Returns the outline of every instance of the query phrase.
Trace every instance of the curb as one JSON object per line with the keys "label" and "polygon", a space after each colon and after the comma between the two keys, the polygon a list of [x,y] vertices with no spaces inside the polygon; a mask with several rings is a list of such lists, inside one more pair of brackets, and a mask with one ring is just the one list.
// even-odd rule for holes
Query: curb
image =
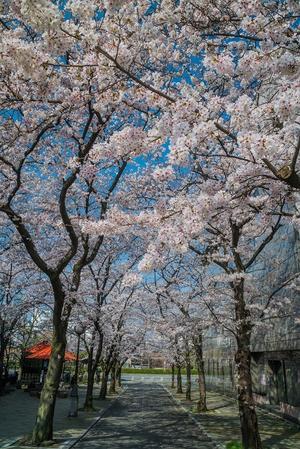
{"label": "curb", "polygon": [[1,445],[1,449],[7,448],[12,446],[17,443],[17,442],[20,438],[21,437],[16,437],[16,438],[4,440],[3,443],[0,443]]}
{"label": "curb", "polygon": [[271,416],[275,418],[285,422],[285,424],[289,426],[290,427],[298,427],[299,430],[300,428],[300,422],[298,421],[294,421],[288,417],[282,416],[284,415],[279,412],[277,413],[264,407],[264,406],[260,404],[256,404],[256,408],[258,409],[263,413]]}
{"label": "curb", "polygon": [[211,435],[211,434],[206,431],[201,424],[191,413],[188,409],[184,408],[184,407],[178,399],[174,397],[172,393],[162,384],[160,384],[168,394],[171,400],[176,404],[178,408],[185,412],[200,429],[207,438],[211,440],[211,442],[216,449],[226,449],[224,445],[216,441]]}

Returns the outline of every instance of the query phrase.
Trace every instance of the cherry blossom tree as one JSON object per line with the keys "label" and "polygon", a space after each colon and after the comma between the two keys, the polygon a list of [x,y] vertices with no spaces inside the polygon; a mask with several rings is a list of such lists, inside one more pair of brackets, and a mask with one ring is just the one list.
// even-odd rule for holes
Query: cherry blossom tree
{"label": "cherry blossom tree", "polygon": [[[107,311],[104,329],[104,334],[103,353],[101,362],[102,368],[102,374],[101,387],[99,397],[101,399],[105,399],[108,391],[108,381],[110,372],[112,372],[113,384],[115,384],[117,363],[122,356],[121,349],[131,345],[131,341],[133,330],[136,331],[136,324],[134,319],[133,323],[130,318],[134,309],[134,305],[138,300],[138,294],[133,287],[123,289],[122,288],[117,293],[117,294],[106,306]],[[140,342],[140,331],[137,335]],[[111,391],[115,391],[115,386],[113,386]],[[128,339],[130,343],[128,344]]]}
{"label": "cherry blossom tree", "polygon": [[[108,314],[114,306],[114,300],[119,308],[121,300],[117,297],[123,295],[119,288],[123,289],[136,285],[139,281],[139,276],[133,271],[134,267],[141,256],[143,248],[136,237],[127,239],[121,237],[110,241],[109,239],[104,243],[103,250],[95,259],[83,272],[83,277],[78,294],[79,298],[74,312],[75,322],[80,317],[83,326],[87,331],[84,338],[85,346],[88,356],[87,368],[88,374],[88,378],[86,396],[84,408],[88,410],[93,408],[93,390],[95,374],[100,362],[104,343],[108,341],[105,330],[107,326],[107,322],[111,320]],[[113,365],[113,368],[118,368]]]}
{"label": "cherry blossom tree", "polygon": [[[16,228],[29,255],[51,284],[54,300],[52,353],[31,441],[37,444],[52,438],[52,428],[55,399],[63,363],[68,322],[80,283],[82,270],[94,260],[103,242],[101,235],[94,239],[82,234],[79,226],[80,220],[91,216],[103,218],[130,160],[150,151],[155,141],[143,128],[152,115],[156,116],[161,105],[170,103],[169,86],[161,84],[153,75],[152,66],[144,65],[145,54],[150,55],[152,45],[162,45],[159,29],[148,24],[146,14],[143,27],[139,21],[149,5],[143,2],[137,8],[134,2],[99,2],[69,1],[65,8],[54,2],[22,0],[6,4],[2,10],[1,25],[2,95],[1,102],[1,189],[0,210]],[[152,58],[159,74],[166,62]],[[170,51],[164,43],[165,53]]]}
{"label": "cherry blossom tree", "polygon": [[[209,140],[197,144],[197,139],[191,149],[187,147],[182,158],[178,154],[178,147],[171,145],[169,159],[174,165],[187,167],[185,176],[165,190],[168,194],[156,201],[150,213],[141,212],[138,217],[125,213],[121,213],[123,229],[147,227],[151,229],[151,237],[147,253],[140,265],[141,270],[149,270],[162,265],[170,251],[175,254],[191,251],[199,255],[201,265],[207,267],[203,281],[199,287],[204,293],[203,298],[214,319],[222,326],[234,334],[237,346],[236,363],[238,374],[238,394],[243,442],[246,448],[260,448],[261,445],[252,391],[250,347],[251,334],[272,304],[268,299],[262,307],[253,276],[251,272],[266,254],[265,252],[280,228],[284,217],[290,205],[290,196],[274,178],[265,176],[250,175],[235,177],[241,164],[240,158],[230,157],[223,158],[213,152],[215,145]],[[191,99],[181,100],[179,109],[162,118],[168,122],[170,136],[180,137],[182,128],[180,124],[191,111]],[[115,220],[119,212],[113,210],[104,223],[100,223],[100,230],[116,232]],[[174,177],[174,171],[168,169],[168,178]],[[289,278],[284,281],[283,285],[293,280]],[[189,132],[184,138],[189,139]],[[202,101],[199,95],[198,102]]]}
{"label": "cherry blossom tree", "polygon": [[203,337],[203,331],[211,322],[207,309],[202,300],[202,292],[199,288],[199,275],[203,275],[201,269],[199,274],[195,268],[198,264],[197,257],[191,253],[191,254],[175,256],[169,258],[166,264],[155,271],[153,285],[148,287],[156,296],[162,318],[168,322],[174,314],[179,315],[176,327],[170,323],[170,327],[175,329],[174,346],[178,345],[178,337],[183,338],[183,346],[181,350],[184,357],[187,371],[187,385],[190,387],[186,389],[187,399],[191,399],[191,360],[195,360],[198,376],[199,399],[197,403],[197,411],[202,412],[207,410],[206,401],[206,395],[205,376],[202,343]]}
{"label": "cherry blossom tree", "polygon": [[[178,46],[192,57],[202,58],[205,69],[204,75],[191,77],[190,86],[182,87],[180,98],[173,98],[173,106],[159,119],[153,135],[170,141],[169,162],[175,166],[185,168],[185,179],[164,197],[159,197],[148,216],[143,212],[137,217],[122,216],[124,227],[142,225],[148,220],[148,226],[158,228],[157,239],[149,244],[148,254],[140,265],[144,269],[152,269],[158,261],[163,262],[167,247],[176,252],[191,250],[200,255],[202,264],[216,267],[208,269],[204,285],[209,298],[217,298],[216,291],[225,286],[224,304],[219,302],[218,313],[231,311],[230,315],[223,314],[222,325],[227,328],[229,315],[237,343],[236,363],[239,375],[239,400],[243,443],[246,448],[261,448],[251,388],[250,357],[250,336],[259,316],[261,304],[253,304],[255,281],[250,282],[250,272],[260,259],[279,229],[284,216],[297,216],[292,209],[297,206],[293,189],[297,189],[297,164],[299,149],[299,131],[297,102],[298,44],[295,40],[298,11],[296,2],[219,2],[218,7],[206,1],[196,3],[167,1],[162,3],[158,15],[168,29],[171,37],[177,35]],[[155,170],[156,177],[163,181],[173,176],[175,170],[167,166]],[[217,316],[207,297],[206,302],[213,316]],[[107,228],[112,227],[108,220]]]}
{"label": "cherry blossom tree", "polygon": [[[180,226],[192,236],[192,232],[209,232],[211,236],[207,248],[204,239],[200,239],[200,248],[191,247],[200,254],[204,262],[214,262],[226,275],[207,275],[205,280],[208,294],[207,305],[216,318],[223,311],[222,323],[226,326],[226,314],[220,302],[220,287],[225,294],[224,299],[226,305],[232,291],[234,298],[233,308],[236,322],[235,333],[238,347],[236,361],[239,374],[239,400],[243,443],[246,448],[261,448],[251,390],[250,359],[249,347],[251,331],[258,315],[262,316],[265,312],[258,312],[259,304],[253,304],[253,298],[258,294],[250,291],[254,286],[246,275],[258,261],[259,257],[280,227],[280,216],[292,216],[297,222],[297,194],[293,191],[299,188],[297,170],[297,164],[300,145],[297,101],[299,64],[299,46],[295,38],[299,9],[295,2],[219,2],[218,6],[204,1],[196,4],[182,1],[175,12],[177,24],[181,24],[181,36],[192,54],[196,54],[195,42],[202,41],[203,63],[206,71],[203,79],[193,79],[193,86],[188,90],[170,118],[171,160],[174,164],[190,165],[199,176],[201,209],[195,210],[200,203],[196,200],[186,213],[190,216]],[[202,229],[201,219],[197,226],[197,218],[205,215],[205,208],[210,208],[209,226]],[[183,195],[178,200],[178,213],[186,203]],[[232,210],[225,220],[223,213],[228,206]],[[243,208],[241,202],[248,203],[250,209]],[[211,308],[211,297],[214,297],[215,306]],[[269,300],[262,307],[271,305]],[[197,212],[193,218],[191,211]],[[229,291],[224,288],[227,282]],[[188,227],[193,223],[194,229]]]}
{"label": "cherry blossom tree", "polygon": [[[137,1],[94,1],[70,0],[63,6],[58,2],[19,0],[3,7],[1,13],[1,80],[3,94],[1,98],[0,212],[18,232],[27,253],[53,291],[53,332],[52,353],[32,439],[35,444],[51,439],[55,398],[63,363],[68,323],[74,306],[78,301],[81,282],[97,257],[106,238],[127,233],[144,238],[149,248],[139,266],[142,271],[160,269],[171,255],[195,253],[205,274],[197,286],[212,317],[235,335],[237,346],[236,359],[239,378],[238,391],[243,442],[245,449],[260,449],[261,445],[251,388],[250,357],[250,340],[253,330],[272,306],[275,293],[265,297],[262,311],[252,271],[261,261],[285,219],[297,224],[299,137],[299,45],[296,39],[300,5],[295,1],[215,1],[163,0],[159,2]],[[120,287],[107,309],[120,305],[120,314],[113,312],[104,339],[105,391],[108,374],[119,355],[118,349],[122,343],[125,309],[136,294]],[[292,280],[288,278],[283,281],[281,290]]]}
{"label": "cherry blossom tree", "polygon": [[0,381],[2,389],[6,380],[2,377],[7,370],[12,348],[16,349],[16,337],[23,322],[30,314],[34,314],[34,310],[40,306],[42,310],[46,292],[44,289],[45,286],[34,264],[25,257],[20,247],[20,242],[13,233],[10,237],[5,231],[2,235],[6,242],[6,246],[0,256],[0,358]]}
{"label": "cherry blossom tree", "polygon": [[[142,268],[152,269],[156,265],[156,261],[164,259],[167,247],[172,251],[180,252],[189,250],[199,255],[202,266],[207,267],[199,288],[204,302],[219,325],[233,333],[237,342],[236,363],[238,374],[238,392],[243,440],[246,447],[260,447],[260,442],[252,392],[252,386],[250,366],[250,341],[253,330],[270,312],[274,305],[274,294],[260,298],[257,282],[252,272],[258,267],[262,260],[267,258],[266,249],[281,227],[282,215],[275,212],[283,210],[286,200],[280,188],[275,198],[276,186],[272,185],[272,190],[258,178],[255,186],[252,178],[246,185],[245,178],[242,183],[231,182],[236,170],[235,162],[216,158],[211,160],[204,169],[192,171],[189,179],[185,178],[178,191],[178,195],[166,202],[164,211],[161,202],[159,213],[156,212],[156,223],[160,215],[161,224],[154,244],[150,245],[148,254],[141,264]],[[300,275],[297,273],[291,277],[286,278],[276,293]],[[276,301],[275,310],[286,307],[285,303]],[[197,155],[193,154],[191,164],[198,163]],[[277,259],[277,267],[281,262]]]}

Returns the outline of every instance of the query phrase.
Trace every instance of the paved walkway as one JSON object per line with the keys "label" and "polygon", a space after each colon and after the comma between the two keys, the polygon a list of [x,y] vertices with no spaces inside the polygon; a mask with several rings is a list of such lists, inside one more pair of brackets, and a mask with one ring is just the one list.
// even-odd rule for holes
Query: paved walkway
{"label": "paved walkway", "polygon": [[[213,446],[201,429],[205,429],[218,443],[224,446],[229,441],[240,439],[240,426],[236,402],[215,391],[208,391],[208,399],[209,413],[197,414],[194,410],[198,395],[195,382],[193,382],[193,401],[185,401],[185,394],[177,395],[173,389],[168,389],[184,407],[191,411],[190,415],[179,409],[169,396],[165,388],[170,382],[169,376],[164,377],[164,385],[160,385],[160,376],[152,379],[152,376],[128,376],[123,384],[129,388],[114,403],[111,396],[107,401],[95,401],[96,411],[91,413],[79,412],[78,418],[68,418],[69,399],[58,399],[54,423],[54,436],[58,443],[54,448],[67,440],[75,442],[109,404],[112,404],[101,419],[81,441],[75,444],[74,449],[189,449],[212,449]],[[21,391],[17,390],[0,398],[0,449],[9,441],[14,442],[16,438],[30,431],[34,423],[38,400]],[[300,427],[258,409],[259,423],[264,449],[300,449]],[[83,385],[80,391],[82,405],[85,389]],[[14,448],[21,448],[15,444]],[[97,396],[98,386],[95,395]]]}
{"label": "paved walkway", "polygon": [[[0,449],[4,447],[10,442],[14,442],[19,438],[29,433],[33,428],[39,401],[38,397],[33,397],[21,390],[16,390],[8,394],[0,397]],[[94,403],[95,411],[91,412],[87,412],[79,411],[78,417],[74,418],[68,418],[68,414],[70,406],[70,401],[68,398],[64,399],[57,398],[54,420],[54,438],[60,444],[67,440],[76,440],[95,420],[99,416],[99,412],[111,402],[114,397],[110,397],[105,401],[101,401],[96,399]],[[79,392],[80,406],[83,405],[85,393],[85,386],[81,386]],[[95,396],[99,393],[98,386],[95,390]]]}
{"label": "paved walkway", "polygon": [[174,449],[211,449],[215,447],[189,415],[182,410],[177,408],[167,392],[160,384],[135,383],[128,386],[128,388],[103,417],[80,442],[75,445],[74,449]]}

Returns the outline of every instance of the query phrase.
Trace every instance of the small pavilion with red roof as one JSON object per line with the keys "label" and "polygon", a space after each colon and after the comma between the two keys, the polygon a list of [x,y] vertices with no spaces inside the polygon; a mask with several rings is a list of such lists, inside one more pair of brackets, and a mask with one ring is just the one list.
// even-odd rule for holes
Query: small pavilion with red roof
{"label": "small pavilion with red roof", "polygon": [[[51,355],[52,349],[51,344],[47,341],[43,341],[38,343],[33,346],[26,349],[24,353],[22,367],[21,384],[42,384],[44,380],[48,368],[49,360]],[[76,361],[76,355],[69,351],[65,352],[64,362],[72,362]]]}

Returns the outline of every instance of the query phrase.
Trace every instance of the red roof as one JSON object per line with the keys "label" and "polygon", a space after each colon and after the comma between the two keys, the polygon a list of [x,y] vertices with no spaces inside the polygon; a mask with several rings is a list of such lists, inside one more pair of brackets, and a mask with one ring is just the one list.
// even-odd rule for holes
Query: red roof
{"label": "red roof", "polygon": [[[28,359],[34,359],[47,360],[50,358],[52,350],[51,344],[46,341],[37,344],[27,349],[26,350],[26,354],[25,358]],[[66,351],[65,354],[64,360],[67,361],[74,361],[76,360],[76,356],[73,352]]]}

